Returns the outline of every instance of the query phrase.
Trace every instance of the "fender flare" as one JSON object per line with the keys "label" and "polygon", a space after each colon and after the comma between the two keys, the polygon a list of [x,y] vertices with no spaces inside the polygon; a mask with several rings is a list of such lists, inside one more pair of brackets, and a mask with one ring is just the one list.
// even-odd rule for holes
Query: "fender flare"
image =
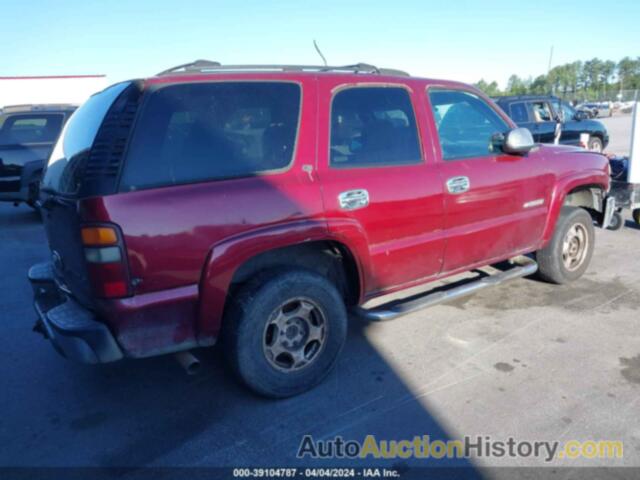
{"label": "fender flare", "polygon": [[607,191],[608,179],[603,176],[603,171],[596,169],[589,169],[567,176],[558,178],[558,179],[551,195],[550,205],[546,223],[544,228],[543,239],[541,247],[545,246],[551,239],[555,230],[556,223],[558,219],[567,195],[572,191],[581,186],[601,188],[605,192]]}
{"label": "fender flare", "polygon": [[272,250],[317,241],[326,241],[339,243],[347,249],[355,261],[361,286],[360,298],[362,298],[367,275],[363,268],[368,262],[368,258],[362,258],[362,254],[368,256],[367,240],[360,231],[360,238],[346,228],[336,233],[328,231],[326,221],[312,220],[307,219],[275,225],[245,232],[225,239],[213,245],[210,249],[201,276],[199,287],[199,297],[197,327],[199,341],[217,337],[221,328],[228,291],[237,270],[246,262],[257,255]]}

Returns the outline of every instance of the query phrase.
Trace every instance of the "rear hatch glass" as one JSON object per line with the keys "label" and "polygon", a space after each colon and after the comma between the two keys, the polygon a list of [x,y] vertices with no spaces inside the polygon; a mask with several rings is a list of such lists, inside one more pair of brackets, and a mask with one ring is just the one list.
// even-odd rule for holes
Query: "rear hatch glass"
{"label": "rear hatch glass", "polygon": [[86,164],[103,124],[112,106],[130,83],[122,83],[113,86],[93,96],[71,116],[54,148],[45,171],[41,191],[43,221],[50,247],[55,277],[60,288],[72,295],[81,303],[90,307],[92,303],[92,294],[90,289],[80,236],[80,220],[78,214],[78,200],[87,194],[80,195]]}
{"label": "rear hatch glass", "polygon": [[50,157],[42,182],[43,190],[68,195],[77,193],[81,179],[81,173],[100,126],[107,112],[117,97],[129,86],[129,82],[125,82],[113,86],[99,93],[94,95],[73,114],[65,126],[61,135]]}

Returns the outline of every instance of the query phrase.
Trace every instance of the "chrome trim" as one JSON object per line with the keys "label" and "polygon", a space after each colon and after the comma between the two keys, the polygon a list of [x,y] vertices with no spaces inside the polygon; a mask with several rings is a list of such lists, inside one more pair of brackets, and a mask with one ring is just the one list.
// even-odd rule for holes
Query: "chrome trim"
{"label": "chrome trim", "polygon": [[341,209],[346,210],[354,210],[358,209],[363,208],[369,205],[369,195],[367,190],[363,189],[356,189],[343,192],[338,195],[338,199],[339,203]]}
{"label": "chrome trim", "polygon": [[511,280],[532,275],[539,269],[536,261],[528,257],[522,256],[512,260],[514,268],[481,278],[475,281],[442,291],[426,292],[420,296],[393,302],[370,309],[365,309],[361,307],[356,307],[353,312],[358,316],[369,321],[384,321],[391,320],[416,311],[469,295],[488,287],[498,285]]}
{"label": "chrome trim", "polygon": [[526,208],[531,208],[543,205],[544,203],[544,198],[540,198],[542,199],[537,199],[527,202],[523,204],[523,208],[528,209]]}
{"label": "chrome trim", "polygon": [[456,176],[458,177],[453,177],[447,180],[446,184],[448,192],[452,194],[458,194],[466,192],[470,189],[470,181],[468,177],[464,176]]}

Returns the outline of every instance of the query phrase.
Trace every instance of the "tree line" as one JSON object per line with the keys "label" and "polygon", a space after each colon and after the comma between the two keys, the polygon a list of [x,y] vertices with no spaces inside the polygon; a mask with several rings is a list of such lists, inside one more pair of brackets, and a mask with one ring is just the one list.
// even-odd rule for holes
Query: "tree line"
{"label": "tree line", "polygon": [[501,90],[495,80],[488,84],[483,78],[474,85],[490,96],[504,95],[549,94],[575,98],[602,98],[608,96],[614,97],[616,93],[625,90],[635,90],[640,89],[640,56],[634,59],[627,56],[617,62],[595,58],[585,61],[577,61],[554,67],[545,75],[540,75],[534,78],[522,78],[515,74],[510,76],[505,90]]}

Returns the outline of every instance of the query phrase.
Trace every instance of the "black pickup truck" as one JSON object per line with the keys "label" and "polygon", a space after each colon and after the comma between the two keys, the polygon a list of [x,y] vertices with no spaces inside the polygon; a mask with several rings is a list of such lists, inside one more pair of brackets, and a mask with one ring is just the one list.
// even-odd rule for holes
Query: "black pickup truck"
{"label": "black pickup truck", "polygon": [[[576,110],[567,103],[554,96],[541,96],[521,95],[513,96],[494,97],[494,100],[503,111],[520,127],[529,128],[536,142],[543,143],[554,143],[557,129],[559,124],[561,128],[560,144],[582,146],[594,151],[602,152],[609,142],[609,136],[605,126],[599,121],[588,118],[585,112]],[[581,141],[581,134],[589,134],[588,144],[583,145]]]}
{"label": "black pickup truck", "polygon": [[8,201],[17,204],[24,202],[33,207],[37,199],[39,183],[43,168],[64,125],[73,112],[78,107],[71,105],[22,105],[6,107],[0,110],[0,201]]}

